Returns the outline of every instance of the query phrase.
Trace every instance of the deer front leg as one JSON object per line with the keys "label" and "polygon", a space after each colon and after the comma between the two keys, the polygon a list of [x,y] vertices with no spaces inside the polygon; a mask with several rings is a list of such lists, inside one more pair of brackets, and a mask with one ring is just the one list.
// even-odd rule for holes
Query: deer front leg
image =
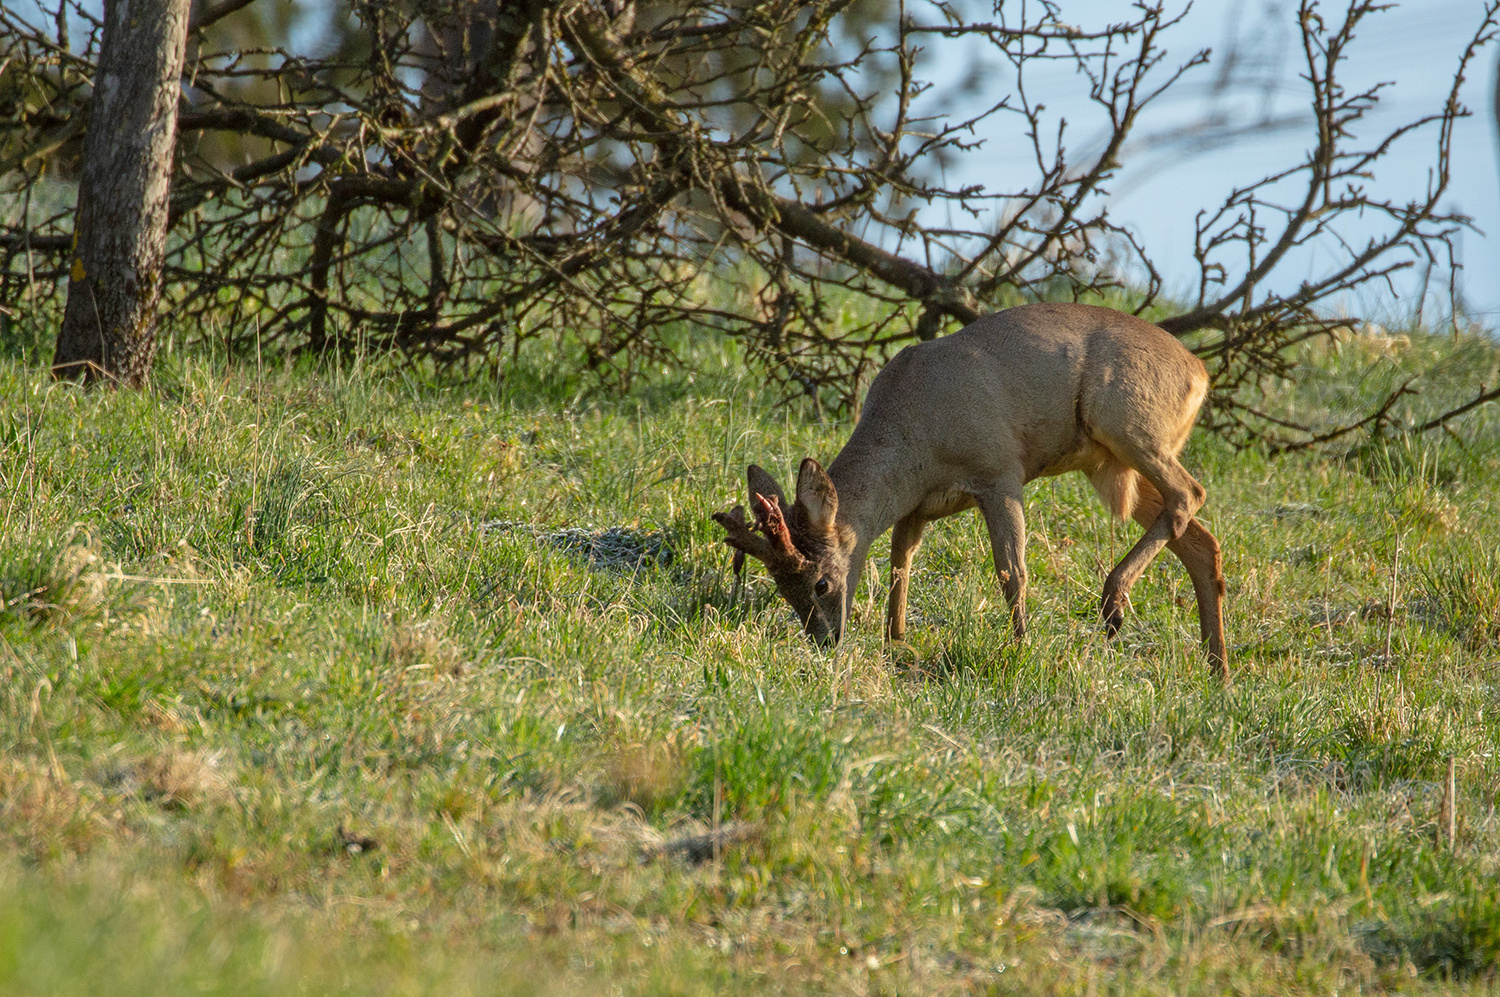
{"label": "deer front leg", "polygon": [[1014,640],[1019,641],[1025,636],[1026,624],[1025,600],[1027,583],[1025,563],[1026,531],[1020,482],[1000,487],[978,500],[990,534],[995,569],[1010,608]]}
{"label": "deer front leg", "polygon": [[891,544],[891,579],[887,610],[885,634],[888,641],[900,641],[904,639],[911,563],[914,555],[920,544],[926,521],[918,512],[913,512],[896,523],[893,529]]}

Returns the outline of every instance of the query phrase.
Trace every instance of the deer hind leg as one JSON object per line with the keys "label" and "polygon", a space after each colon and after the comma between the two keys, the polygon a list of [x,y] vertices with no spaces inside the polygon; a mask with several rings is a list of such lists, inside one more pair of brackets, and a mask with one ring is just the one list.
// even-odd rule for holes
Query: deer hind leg
{"label": "deer hind leg", "polygon": [[1026,530],[1021,485],[1017,482],[1010,486],[1002,486],[979,498],[979,504],[990,534],[995,569],[1011,612],[1013,635],[1017,642],[1024,637],[1026,629],[1025,601],[1027,584],[1025,561]]}
{"label": "deer hind leg", "polygon": [[[1184,536],[1206,496],[1204,488],[1171,456],[1152,455],[1128,462],[1145,481],[1136,481],[1135,509],[1130,510],[1133,516],[1146,525],[1146,532],[1112,571],[1106,580],[1101,603],[1101,612],[1108,636],[1115,637],[1122,623],[1129,591],[1161,550]],[[1119,476],[1131,471],[1117,465],[1096,471],[1096,477]],[[1154,507],[1155,515],[1145,518],[1149,507]]]}
{"label": "deer hind leg", "polygon": [[927,521],[919,512],[913,512],[896,523],[893,529],[891,545],[891,579],[886,618],[886,639],[893,641],[901,641],[905,635],[908,592],[912,559],[921,542],[922,534]]}
{"label": "deer hind leg", "polygon": [[[1194,517],[1179,538],[1168,542],[1167,546],[1183,564],[1189,575],[1194,589],[1198,611],[1201,638],[1215,677],[1224,682],[1229,679],[1223,617],[1225,586],[1220,547],[1216,538]],[[1143,526],[1149,529],[1161,512],[1163,505],[1161,497],[1155,488],[1143,481],[1139,483],[1138,501],[1131,515]]]}

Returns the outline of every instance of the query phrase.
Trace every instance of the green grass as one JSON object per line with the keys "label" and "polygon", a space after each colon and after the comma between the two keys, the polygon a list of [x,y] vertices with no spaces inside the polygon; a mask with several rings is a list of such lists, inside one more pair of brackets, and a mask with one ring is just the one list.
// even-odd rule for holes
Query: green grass
{"label": "green grass", "polygon": [[[1029,491],[1032,639],[1011,644],[979,519],[964,515],[933,527],[915,565],[911,648],[882,647],[883,567],[868,580],[850,636],[836,656],[812,649],[755,567],[738,601],[711,513],[738,499],[750,460],[786,474],[805,453],[831,458],[849,427],[778,400],[728,352],[694,346],[698,375],[665,377],[622,398],[591,395],[537,356],[508,371],[504,386],[462,386],[374,370],[250,369],[168,357],[146,393],[79,392],[11,359],[0,364],[0,993],[114,992],[703,993],[809,990],[866,993],[1488,992],[1500,985],[1500,764],[1500,419],[1488,410],[1421,440],[1388,440],[1337,459],[1243,454],[1200,432],[1185,457],[1211,493],[1204,514],[1225,548],[1234,687],[1216,687],[1197,647],[1191,588],[1176,562],[1160,561],[1139,584],[1122,638],[1106,644],[1095,616],[1103,575],[1136,535],[1107,518],[1081,477],[1037,482]],[[1359,341],[1308,353],[1304,387],[1267,386],[1307,417],[1337,416],[1417,368],[1449,372],[1455,397],[1497,357],[1483,342],[1420,338],[1403,352]],[[1456,761],[1458,839],[1440,848],[1439,805],[1448,758]],[[672,844],[719,826],[733,831],[700,862]]]}

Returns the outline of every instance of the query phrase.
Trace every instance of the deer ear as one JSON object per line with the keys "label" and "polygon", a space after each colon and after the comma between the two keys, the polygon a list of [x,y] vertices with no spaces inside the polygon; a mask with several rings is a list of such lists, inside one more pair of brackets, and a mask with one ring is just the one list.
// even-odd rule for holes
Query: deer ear
{"label": "deer ear", "polygon": [[747,467],[747,478],[749,505],[753,510],[757,495],[777,499],[782,509],[789,509],[790,505],[780,487],[771,475],[762,468],[753,464]]}
{"label": "deer ear", "polygon": [[805,458],[800,467],[797,482],[797,505],[802,508],[807,523],[814,531],[825,532],[832,528],[837,513],[838,499],[836,488],[822,466],[813,458]]}

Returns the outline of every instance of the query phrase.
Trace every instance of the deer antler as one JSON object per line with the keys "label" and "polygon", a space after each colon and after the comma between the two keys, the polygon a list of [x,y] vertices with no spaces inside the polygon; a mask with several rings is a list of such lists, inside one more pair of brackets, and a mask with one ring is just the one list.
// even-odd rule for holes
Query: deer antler
{"label": "deer antler", "polygon": [[807,560],[794,545],[777,497],[767,498],[757,493],[756,498],[756,528],[764,534],[775,549],[776,556],[797,565]]}
{"label": "deer antler", "polygon": [[725,539],[725,544],[733,548],[732,569],[736,579],[742,578],[744,569],[747,544],[763,542],[752,533],[750,526],[746,523],[744,506],[736,504],[729,513],[713,513],[712,518],[726,529],[728,535]]}
{"label": "deer antler", "polygon": [[737,505],[728,513],[715,513],[712,518],[726,529],[725,543],[738,552],[735,567],[738,572],[742,567],[742,554],[748,554],[762,560],[773,572],[799,568],[806,560],[793,543],[778,499],[757,494],[755,498],[756,519],[753,525],[746,520],[744,507]]}

